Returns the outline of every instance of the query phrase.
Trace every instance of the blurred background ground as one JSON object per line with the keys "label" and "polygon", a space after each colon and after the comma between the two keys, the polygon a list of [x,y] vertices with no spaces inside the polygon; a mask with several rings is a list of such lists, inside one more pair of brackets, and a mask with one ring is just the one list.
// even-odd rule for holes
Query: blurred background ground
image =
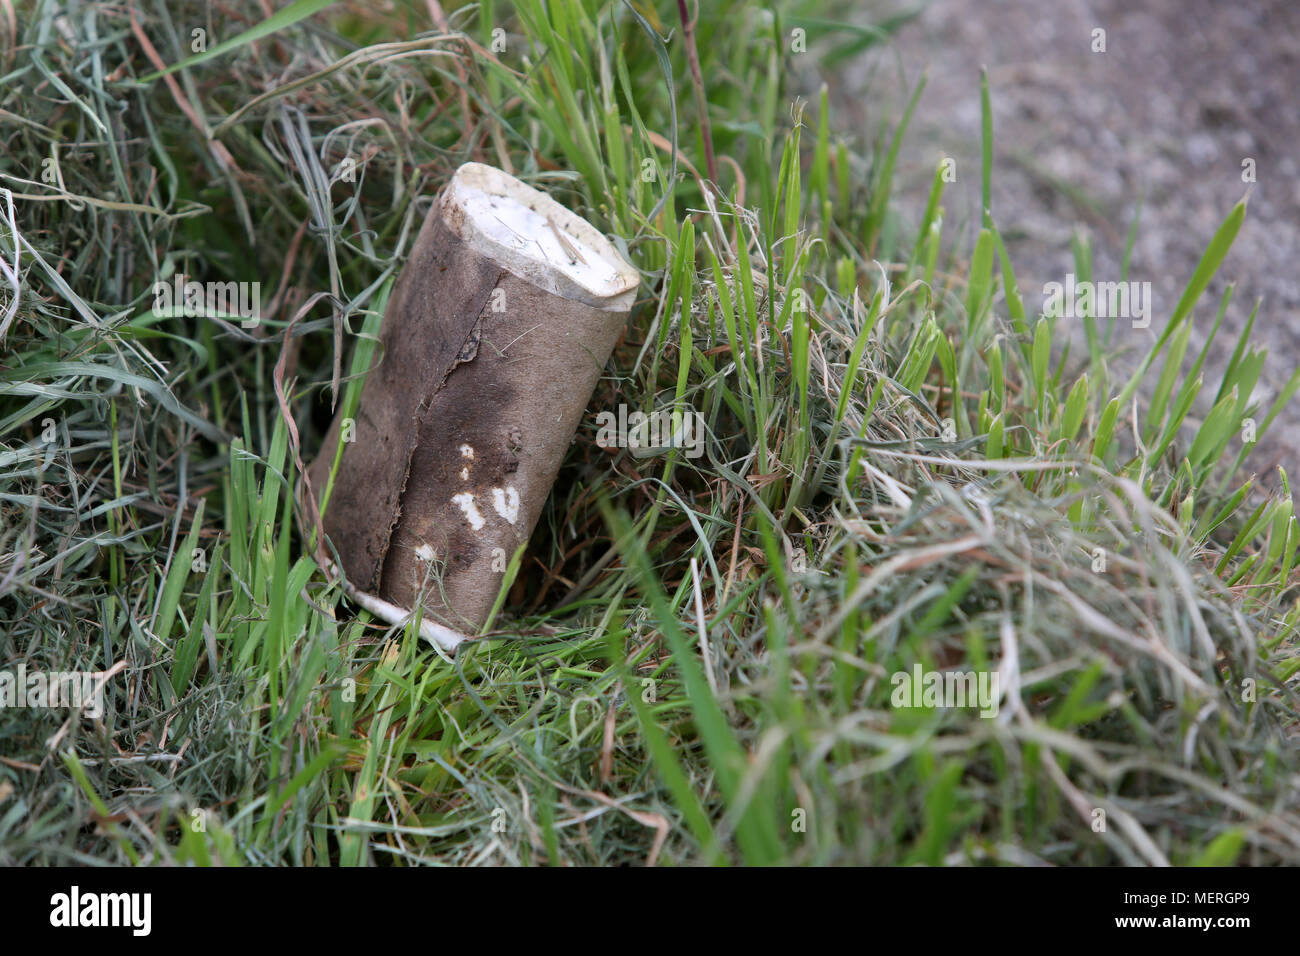
{"label": "blurred background ground", "polygon": [[[1199,0],[1051,0],[992,1],[936,0],[900,31],[886,55],[851,60],[832,95],[853,129],[868,137],[887,116],[897,117],[923,71],[929,77],[895,173],[903,215],[918,221],[939,158],[955,157],[958,177],[945,194],[947,230],[978,228],[980,195],[979,70],[988,66],[995,122],[994,215],[1007,240],[1027,307],[1041,308],[1041,287],[1074,271],[1070,240],[1076,230],[1092,238],[1095,281],[1118,281],[1128,227],[1139,200],[1143,202],[1129,279],[1152,282],[1154,317],[1150,330],[1135,330],[1118,321],[1114,343],[1136,362],[1162,327],[1212,234],[1235,202],[1249,192],[1247,221],[1197,312],[1188,361],[1204,343],[1225,284],[1236,282],[1236,292],[1205,373],[1212,393],[1257,297],[1262,300],[1252,339],[1270,349],[1257,397],[1267,406],[1300,362],[1300,7],[1292,0],[1255,0],[1241,5]],[[1273,487],[1278,463],[1293,477],[1300,469],[1300,415],[1285,409],[1256,451],[1248,468]],[[1105,29],[1106,52],[1092,52],[1094,29]],[[1255,159],[1255,184],[1243,182],[1242,161]]]}

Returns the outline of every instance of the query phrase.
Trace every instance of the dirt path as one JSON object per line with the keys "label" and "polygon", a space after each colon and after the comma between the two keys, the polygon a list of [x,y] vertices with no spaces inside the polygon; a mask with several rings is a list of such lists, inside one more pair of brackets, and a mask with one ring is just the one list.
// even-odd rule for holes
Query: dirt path
{"label": "dirt path", "polygon": [[[897,119],[910,87],[928,70],[928,82],[899,163],[904,215],[916,222],[939,156],[956,158],[958,179],[946,196],[948,227],[969,229],[979,221],[979,69],[989,68],[995,120],[994,215],[1005,234],[1026,302],[1040,308],[1042,285],[1074,271],[1069,239],[1076,228],[1092,237],[1096,281],[1118,280],[1126,233],[1139,197],[1144,199],[1129,279],[1151,282],[1155,309],[1151,329],[1137,331],[1122,319],[1116,326],[1116,346],[1140,356],[1161,329],[1213,232],[1236,201],[1249,192],[1248,216],[1229,257],[1197,310],[1190,352],[1202,347],[1226,282],[1236,281],[1236,292],[1205,375],[1211,395],[1256,297],[1263,298],[1252,340],[1270,349],[1258,398],[1269,403],[1300,361],[1300,8],[1294,0],[1260,0],[1240,5],[1198,0],[1093,0],[970,2],[935,0],[921,17],[902,29],[892,50],[852,64],[836,93],[839,115],[851,117],[855,129],[873,130],[885,115]],[[1252,458],[1252,468],[1271,486],[1276,463],[1300,477],[1300,405],[1283,412]],[[1254,159],[1255,183],[1243,182],[1244,159]],[[1105,52],[1093,52],[1097,29],[1105,30]]]}

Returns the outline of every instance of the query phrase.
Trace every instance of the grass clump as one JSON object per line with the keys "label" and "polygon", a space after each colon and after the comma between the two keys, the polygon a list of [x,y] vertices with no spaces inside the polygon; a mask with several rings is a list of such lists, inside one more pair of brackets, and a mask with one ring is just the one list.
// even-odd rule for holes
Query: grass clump
{"label": "grass clump", "polygon": [[[57,710],[0,709],[0,858],[9,863],[971,863],[1300,863],[1295,724],[1297,526],[1289,487],[1265,496],[1242,474],[1244,420],[1261,435],[1300,383],[1266,410],[1251,399],[1265,357],[1243,337],[1221,383],[1207,383],[1187,346],[1206,291],[1246,212],[1232,209],[1136,374],[1122,380],[1110,365],[1114,331],[1089,322],[1088,356],[1070,356],[1063,328],[1022,296],[991,209],[968,250],[945,238],[940,172],[921,222],[904,223],[889,205],[896,155],[922,87],[877,140],[838,139],[825,94],[796,87],[796,29],[817,49],[867,55],[900,21],[867,30],[745,2],[702,6],[690,32],[699,60],[698,96],[676,4],[516,2],[460,8],[433,22],[424,6],[297,3],[268,27],[252,3],[216,29],[200,4],[89,6],[72,13],[39,1],[0,54],[0,115],[10,147],[0,160],[0,323],[0,657],[6,668],[111,671],[103,716],[82,720]],[[607,230],[643,272],[643,297],[591,408],[695,411],[704,425],[703,455],[643,458],[598,447],[595,414],[583,425],[493,630],[451,660],[350,606],[315,561],[293,490],[337,403],[354,408],[389,289],[439,183],[467,159],[494,162],[550,190]],[[257,326],[157,307],[154,285],[179,273],[199,281],[259,281],[267,292]],[[921,669],[998,675],[999,712],[897,704],[898,676]]]}

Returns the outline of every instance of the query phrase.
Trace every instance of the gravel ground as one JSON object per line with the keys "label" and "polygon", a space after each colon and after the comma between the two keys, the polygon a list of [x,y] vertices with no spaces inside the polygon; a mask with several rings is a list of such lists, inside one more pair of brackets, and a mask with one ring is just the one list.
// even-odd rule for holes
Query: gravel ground
{"label": "gravel ground", "polygon": [[[956,158],[957,179],[946,194],[947,228],[963,228],[965,249],[979,220],[979,69],[988,67],[995,120],[994,216],[1006,237],[1026,303],[1038,307],[1042,285],[1074,271],[1069,238],[1076,230],[1092,237],[1095,281],[1118,280],[1126,235],[1139,198],[1144,201],[1129,279],[1151,282],[1155,311],[1151,328],[1144,331],[1117,322],[1116,345],[1139,358],[1164,324],[1214,231],[1235,202],[1249,193],[1248,217],[1231,252],[1195,314],[1191,353],[1203,345],[1226,282],[1236,282],[1234,298],[1206,371],[1210,395],[1256,298],[1263,299],[1252,339],[1270,349],[1258,398],[1270,402],[1300,360],[1300,283],[1297,276],[1300,224],[1300,3],[1290,0],[1230,4],[1199,0],[1093,0],[969,2],[934,0],[922,15],[903,28],[891,50],[850,64],[834,90],[839,114],[865,132],[899,116],[908,91],[925,71],[929,79],[898,163],[903,213],[917,221],[939,156]],[[1274,464],[1300,475],[1300,404],[1283,412],[1250,461],[1264,484],[1275,486]],[[1242,162],[1254,159],[1255,183],[1244,182]],[[1105,30],[1105,52],[1092,51],[1098,29]]]}

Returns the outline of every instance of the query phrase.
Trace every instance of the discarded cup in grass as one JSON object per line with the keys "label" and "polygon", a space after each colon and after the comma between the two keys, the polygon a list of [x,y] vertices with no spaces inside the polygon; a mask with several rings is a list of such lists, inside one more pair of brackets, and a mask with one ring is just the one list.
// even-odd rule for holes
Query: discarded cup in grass
{"label": "discarded cup in grass", "polygon": [[365,382],[353,423],[337,415],[308,474],[323,509],[323,524],[353,588],[409,612],[421,600],[424,616],[469,634],[481,627],[497,598],[508,562],[532,532],[591,394],[623,329],[640,281],[638,274],[598,230],[544,193],[493,167],[469,162],[458,169],[431,209],[386,307],[375,363]]}

